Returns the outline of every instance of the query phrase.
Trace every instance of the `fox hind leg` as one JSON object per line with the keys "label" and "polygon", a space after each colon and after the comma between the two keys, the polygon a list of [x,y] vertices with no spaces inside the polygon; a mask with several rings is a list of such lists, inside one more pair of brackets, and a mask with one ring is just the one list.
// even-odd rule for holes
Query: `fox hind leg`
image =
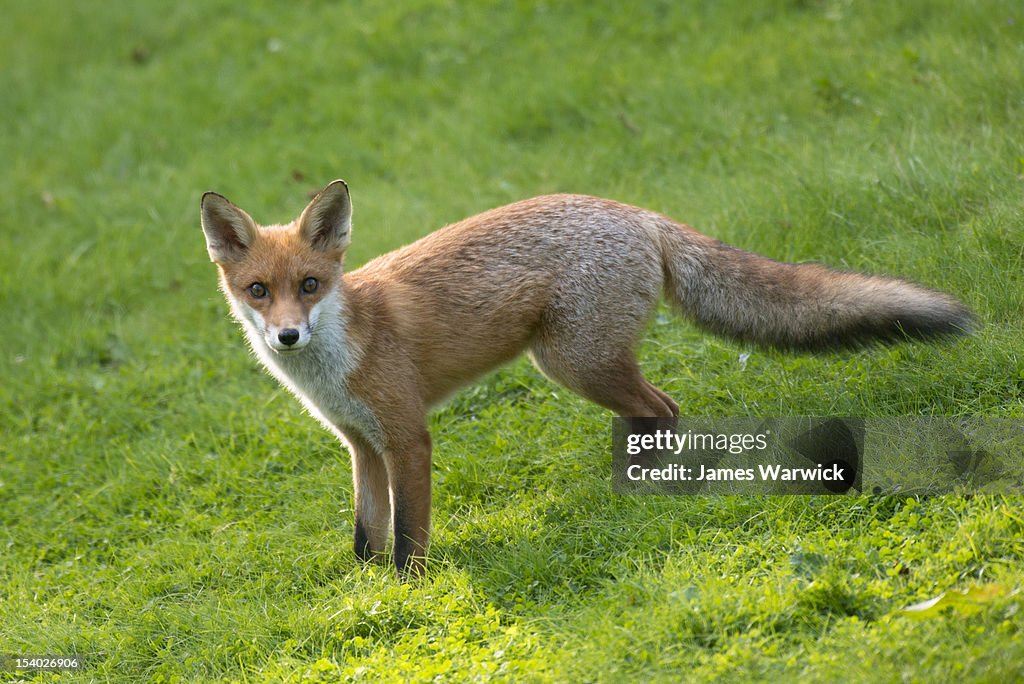
{"label": "fox hind leg", "polygon": [[530,357],[542,372],[549,377],[588,399],[625,417],[675,417],[679,415],[679,407],[674,400],[644,377],[631,350],[625,349],[612,356],[567,354],[561,352],[561,347],[544,343],[542,339],[531,348]]}
{"label": "fox hind leg", "polygon": [[[656,306],[663,283],[660,254],[637,226],[624,226],[633,237],[624,244],[604,246],[615,252],[579,259],[579,273],[570,268],[557,285],[554,295],[543,313],[528,353],[536,366],[550,378],[592,401],[625,417],[673,417],[679,414],[678,405],[664,392],[652,384],[643,376],[633,351]],[[595,282],[594,273],[599,275],[600,284]]]}

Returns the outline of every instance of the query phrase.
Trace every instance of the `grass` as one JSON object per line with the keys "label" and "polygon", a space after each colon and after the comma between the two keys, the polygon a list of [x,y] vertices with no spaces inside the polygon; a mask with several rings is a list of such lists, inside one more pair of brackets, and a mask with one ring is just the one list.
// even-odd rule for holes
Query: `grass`
{"label": "grass", "polygon": [[[549,383],[521,361],[459,394],[431,418],[436,447],[432,570],[419,584],[399,584],[388,567],[361,567],[351,555],[351,488],[347,456],[251,360],[217,290],[198,225],[198,195],[216,188],[266,222],[290,219],[316,188],[341,175],[352,185],[356,221],[350,266],[478,210],[549,191],[588,192],[659,209],[731,243],[778,258],[903,275],[959,294],[985,323],[977,336],[958,343],[805,358],[754,351],[744,367],[736,359],[745,349],[701,335],[676,318],[658,317],[641,349],[645,371],[693,415],[1024,415],[1024,207],[1022,203],[1024,14],[1015,1],[860,3],[841,1],[681,3],[465,3],[419,0],[399,3],[13,3],[0,26],[0,190],[4,198],[0,247],[0,378],[0,654],[89,654],[85,672],[36,678],[83,681],[572,681],[691,680],[1006,681],[1024,676],[1024,623],[1016,590],[1024,580],[1024,507],[1016,497],[857,498],[620,498],[610,494],[609,415]],[[910,620],[897,609],[944,592],[978,584],[1008,589],[979,612]]]}

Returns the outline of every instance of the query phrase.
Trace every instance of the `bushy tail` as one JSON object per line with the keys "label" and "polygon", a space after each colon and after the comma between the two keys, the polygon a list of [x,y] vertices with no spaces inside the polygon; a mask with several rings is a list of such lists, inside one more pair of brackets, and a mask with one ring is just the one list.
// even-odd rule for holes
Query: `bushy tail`
{"label": "bushy tail", "polygon": [[782,349],[811,350],[861,346],[874,342],[892,343],[912,338],[923,339],[971,333],[974,315],[953,296],[898,279],[837,271],[812,264],[788,264],[737,249],[674,223],[661,225],[662,251],[668,280],[666,290],[685,315],[704,328],[728,338]]}

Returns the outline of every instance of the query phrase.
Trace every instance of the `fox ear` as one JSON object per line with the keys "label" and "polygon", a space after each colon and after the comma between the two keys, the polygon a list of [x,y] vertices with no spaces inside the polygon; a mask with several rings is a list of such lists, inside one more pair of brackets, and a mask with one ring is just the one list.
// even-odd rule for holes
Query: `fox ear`
{"label": "fox ear", "polygon": [[315,196],[299,218],[300,235],[316,249],[324,251],[344,251],[350,243],[351,231],[351,203],[347,184],[342,180],[335,180]]}
{"label": "fox ear", "polygon": [[201,203],[201,220],[211,261],[218,263],[230,262],[242,259],[255,238],[257,231],[256,224],[248,214],[217,193],[208,192],[203,195]]}

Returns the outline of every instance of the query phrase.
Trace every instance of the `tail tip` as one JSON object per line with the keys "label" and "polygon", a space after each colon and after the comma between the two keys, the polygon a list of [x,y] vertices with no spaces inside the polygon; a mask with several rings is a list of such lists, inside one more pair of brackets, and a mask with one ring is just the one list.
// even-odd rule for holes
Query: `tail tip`
{"label": "tail tip", "polygon": [[898,321],[910,336],[926,339],[937,338],[970,336],[976,333],[980,326],[979,319],[973,311],[953,297],[947,296],[933,306],[917,312],[906,321]]}

